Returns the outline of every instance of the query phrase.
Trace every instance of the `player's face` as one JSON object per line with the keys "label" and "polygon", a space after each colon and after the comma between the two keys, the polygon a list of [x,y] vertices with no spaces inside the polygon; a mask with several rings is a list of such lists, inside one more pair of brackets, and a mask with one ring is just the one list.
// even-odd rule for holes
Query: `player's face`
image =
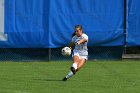
{"label": "player's face", "polygon": [[78,28],[75,29],[75,33],[79,38],[82,34],[82,29]]}

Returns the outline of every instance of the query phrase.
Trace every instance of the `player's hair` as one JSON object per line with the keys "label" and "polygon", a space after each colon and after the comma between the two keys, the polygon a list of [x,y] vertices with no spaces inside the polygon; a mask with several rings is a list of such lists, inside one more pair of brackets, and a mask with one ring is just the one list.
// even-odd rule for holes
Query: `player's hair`
{"label": "player's hair", "polygon": [[77,28],[81,28],[79,29],[82,30],[82,26],[80,25],[76,25],[75,27],[75,31]]}
{"label": "player's hair", "polygon": [[[81,31],[82,30],[82,26],[81,25],[77,25],[74,27],[75,31],[78,27]],[[72,34],[72,38],[73,37],[76,35],[75,32]]]}
{"label": "player's hair", "polygon": [[72,38],[73,37],[76,35],[75,32],[72,34]]}

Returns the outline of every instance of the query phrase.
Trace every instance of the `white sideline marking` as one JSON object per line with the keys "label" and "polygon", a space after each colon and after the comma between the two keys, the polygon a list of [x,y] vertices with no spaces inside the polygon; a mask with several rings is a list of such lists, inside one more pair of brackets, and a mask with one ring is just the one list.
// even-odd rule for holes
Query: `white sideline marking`
{"label": "white sideline marking", "polygon": [[28,92],[22,91],[14,90],[16,91],[12,90],[4,90],[6,91],[2,90],[5,92],[16,93],[30,93]]}

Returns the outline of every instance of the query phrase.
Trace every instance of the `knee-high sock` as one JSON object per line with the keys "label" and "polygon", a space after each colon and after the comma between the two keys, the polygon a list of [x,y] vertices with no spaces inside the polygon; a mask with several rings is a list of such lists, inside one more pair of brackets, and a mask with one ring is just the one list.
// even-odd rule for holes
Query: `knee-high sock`
{"label": "knee-high sock", "polygon": [[73,76],[74,75],[72,71],[70,71],[66,77],[67,79]]}
{"label": "knee-high sock", "polygon": [[72,66],[73,67],[74,67],[76,71],[77,67],[77,63],[73,63]]}

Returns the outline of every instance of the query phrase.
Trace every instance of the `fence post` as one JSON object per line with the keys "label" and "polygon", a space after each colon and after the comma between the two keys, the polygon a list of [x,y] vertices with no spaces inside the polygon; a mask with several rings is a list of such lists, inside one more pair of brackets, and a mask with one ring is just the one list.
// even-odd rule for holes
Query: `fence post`
{"label": "fence post", "polygon": [[49,48],[48,53],[48,58],[49,56],[48,60],[50,63],[51,59],[51,48]]}
{"label": "fence post", "polygon": [[124,0],[124,49],[123,54],[126,54],[126,37],[127,33],[126,35],[127,25],[127,0]]}

